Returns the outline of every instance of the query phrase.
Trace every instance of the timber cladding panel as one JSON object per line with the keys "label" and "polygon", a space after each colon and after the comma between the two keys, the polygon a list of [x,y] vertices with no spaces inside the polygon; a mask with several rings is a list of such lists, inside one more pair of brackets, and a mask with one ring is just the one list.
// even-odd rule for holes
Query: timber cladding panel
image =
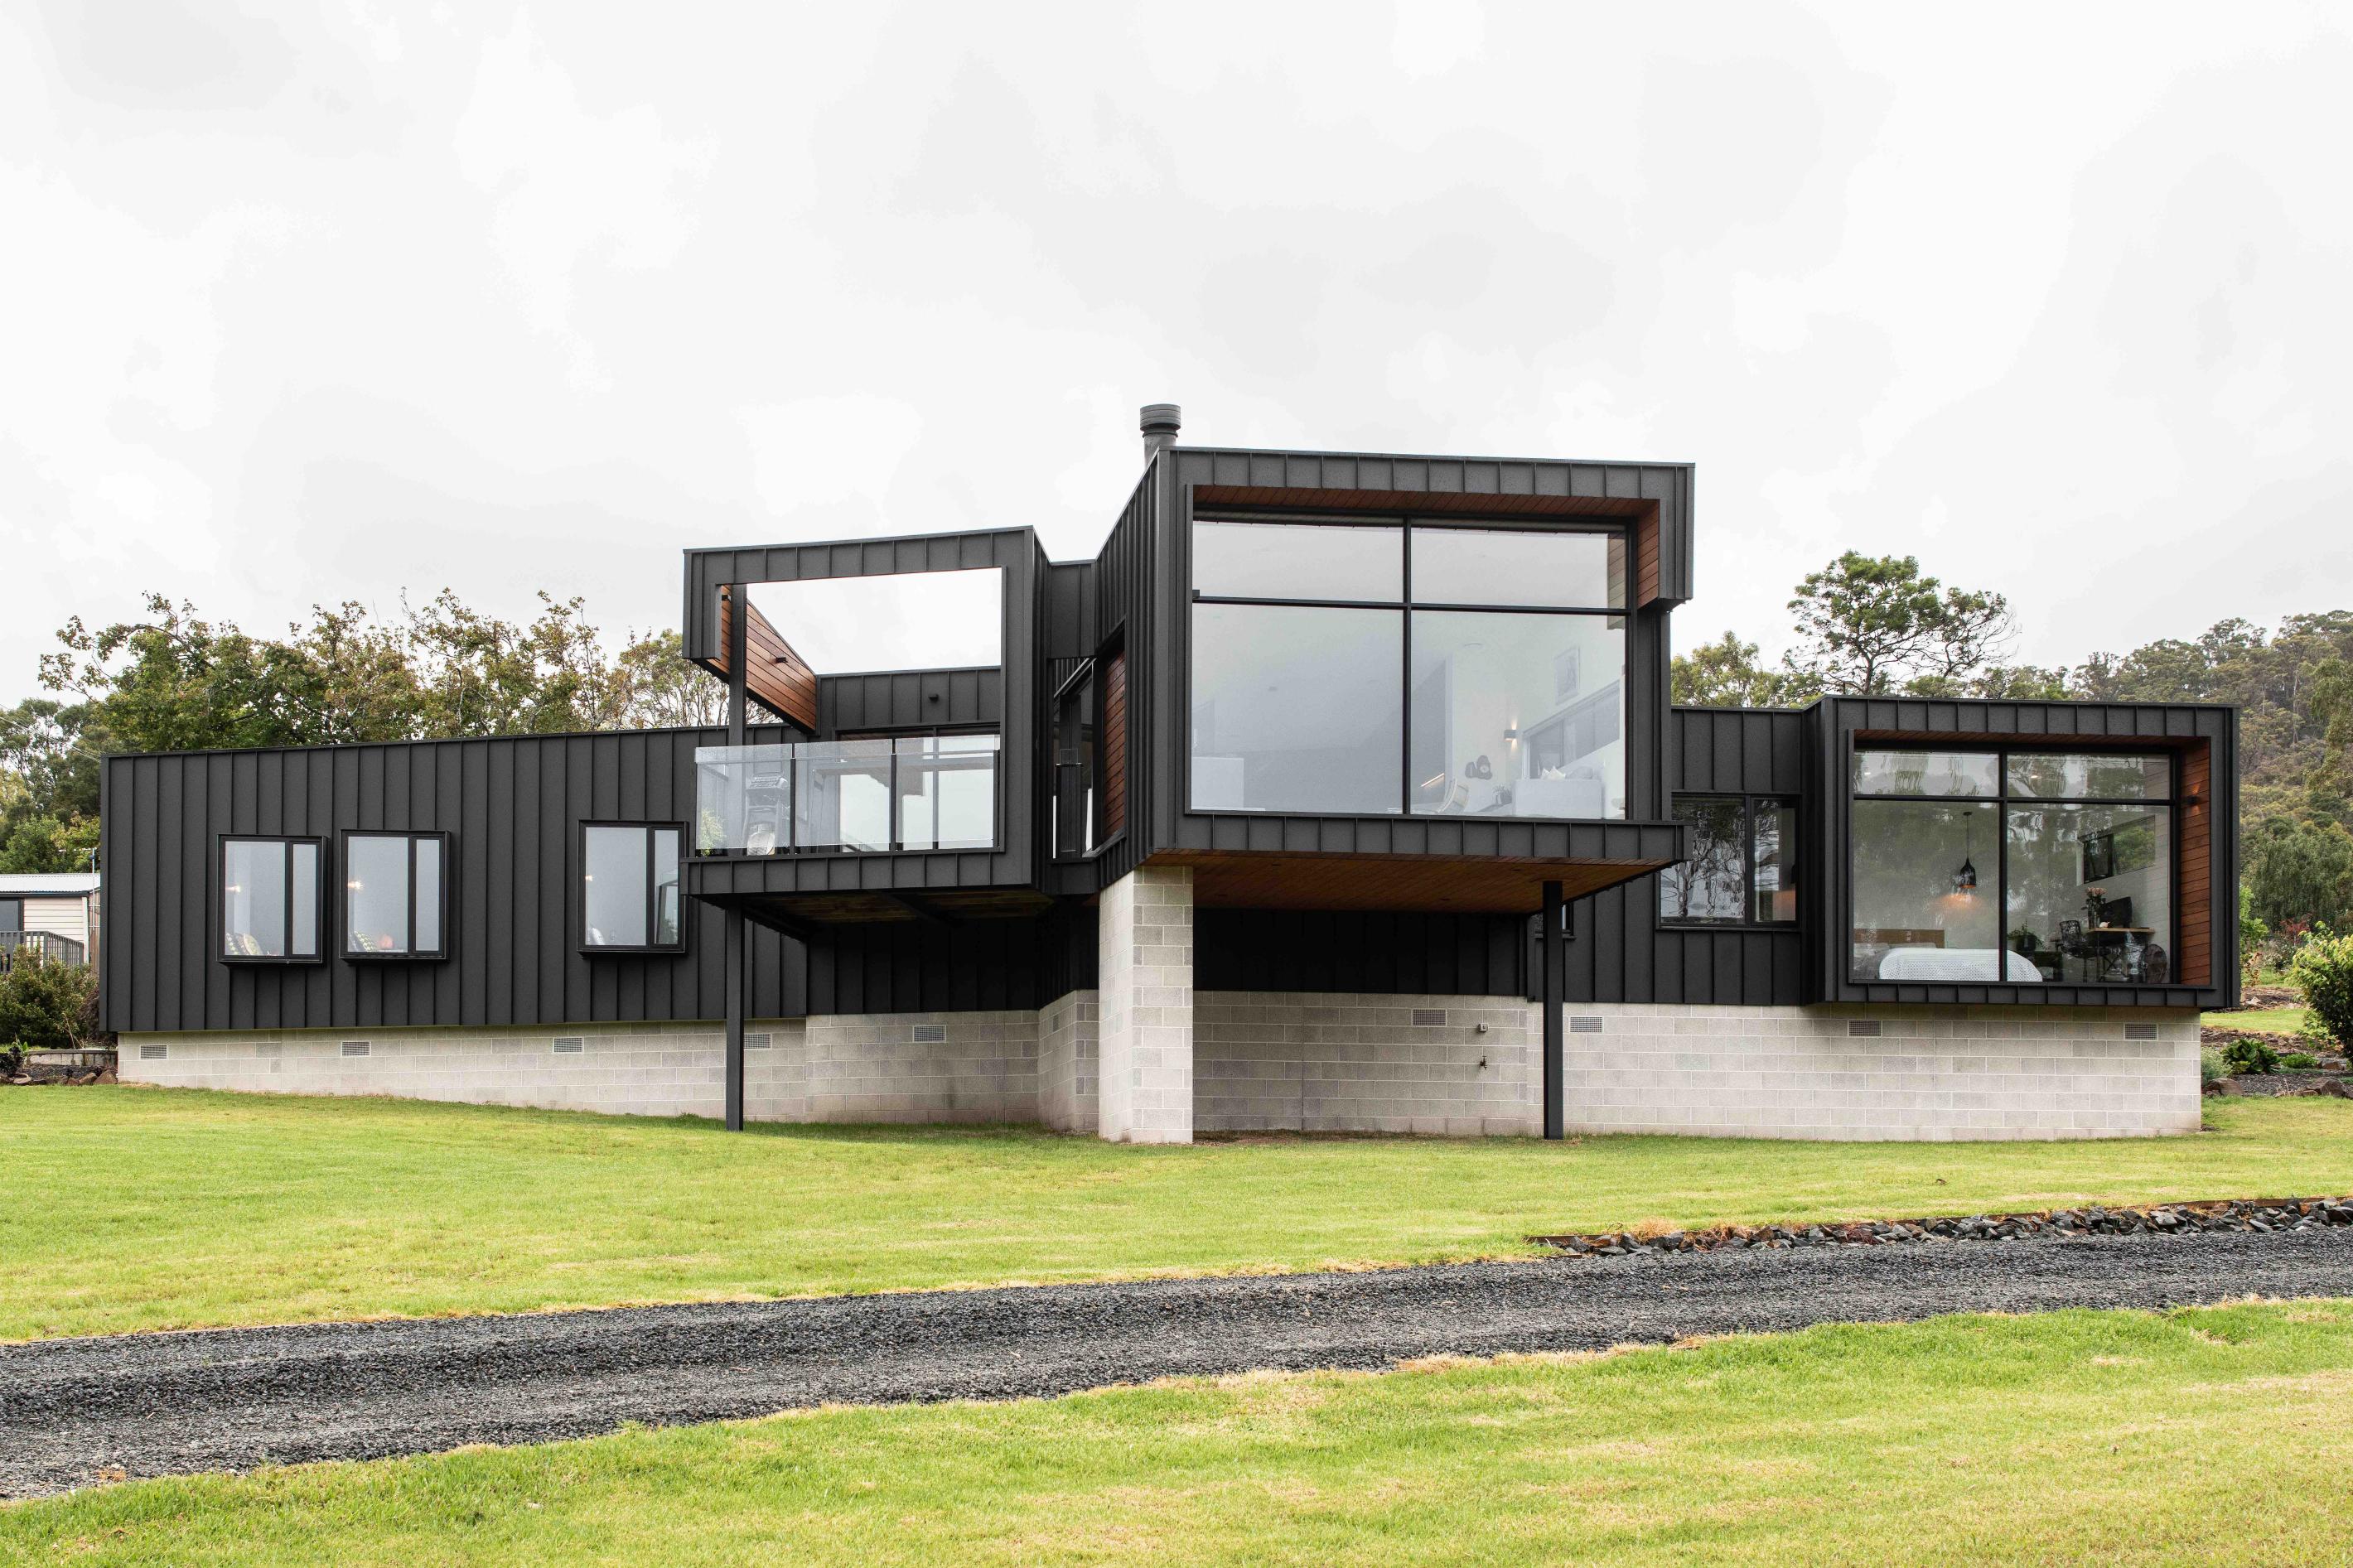
{"label": "timber cladding panel", "polygon": [[1124,649],[1114,650],[1102,667],[1102,740],[1104,837],[1124,833],[1126,825],[1128,704],[1126,657]]}
{"label": "timber cladding panel", "polygon": [[[816,731],[819,722],[818,678],[807,663],[756,607],[747,604],[745,685],[750,695],[769,710],[808,731]],[[721,594],[721,635],[723,649],[733,647],[733,590],[723,587]],[[712,671],[723,679],[729,672],[728,656],[723,651]]]}

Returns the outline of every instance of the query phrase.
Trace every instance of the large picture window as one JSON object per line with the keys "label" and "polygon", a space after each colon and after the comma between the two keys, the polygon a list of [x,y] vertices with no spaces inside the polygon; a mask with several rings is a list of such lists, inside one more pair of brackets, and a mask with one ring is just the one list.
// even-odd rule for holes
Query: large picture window
{"label": "large picture window", "polygon": [[615,953],[677,952],[684,947],[681,861],[683,828],[676,824],[592,823],[584,825],[581,840],[583,945],[588,952]]}
{"label": "large picture window", "polygon": [[1797,919],[1796,804],[1781,798],[1731,795],[1677,795],[1673,804],[1674,818],[1694,829],[1690,858],[1659,874],[1660,916],[1669,922],[1709,925],[1773,925],[1791,923]]}
{"label": "large picture window", "polygon": [[319,839],[238,836],[223,838],[220,845],[221,956],[225,962],[315,963],[324,958],[321,940],[323,885],[323,846]]}
{"label": "large picture window", "polygon": [[1194,525],[1189,805],[1195,811],[1604,819],[1625,816],[1625,536],[1618,531],[1351,519],[1206,519]]}
{"label": "large picture window", "polygon": [[441,833],[351,832],[344,836],[343,846],[344,885],[343,952],[352,959],[440,959],[447,955],[448,838]]}
{"label": "large picture window", "polygon": [[2112,985],[2168,983],[2173,975],[2174,865],[2173,772],[2169,757],[2148,753],[1861,749],[1852,765],[1851,979]]}

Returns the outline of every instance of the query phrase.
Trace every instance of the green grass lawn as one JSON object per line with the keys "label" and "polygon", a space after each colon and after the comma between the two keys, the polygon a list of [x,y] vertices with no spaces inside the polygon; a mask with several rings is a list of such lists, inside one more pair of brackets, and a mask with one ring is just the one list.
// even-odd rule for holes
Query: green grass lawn
{"label": "green grass lawn", "polygon": [[2031,1209],[2061,1204],[2353,1192],[2353,1102],[2327,1100],[2213,1102],[2209,1133],[2179,1139],[2063,1143],[1864,1145],[1610,1137],[1555,1145],[1519,1140],[1272,1140],[1150,1150],[1016,1130],[767,1128],[731,1136],[710,1123],[400,1102],[100,1088],[0,1091],[0,1188],[13,1202],[0,1236],[0,1339],[154,1329],[1222,1271],[1270,1270],[1531,1254],[1527,1234],[1622,1227],[1652,1218],[1679,1226]]}
{"label": "green grass lawn", "polygon": [[2284,1007],[2207,1013],[2201,1016],[2201,1023],[2207,1026],[2261,1033],[2295,1035],[2301,1031],[2309,1011],[2300,1006]]}
{"label": "green grass lawn", "polygon": [[599,1564],[934,1563],[2341,1563],[2353,1515],[2340,1465],[2353,1436],[2353,1302],[2312,1302],[2150,1313],[2092,1312],[1834,1328],[1599,1357],[1443,1363],[1386,1374],[1268,1375],[1106,1391],[1048,1402],[827,1411],[533,1447],[126,1485],[0,1510],[0,1560],[105,1564]]}

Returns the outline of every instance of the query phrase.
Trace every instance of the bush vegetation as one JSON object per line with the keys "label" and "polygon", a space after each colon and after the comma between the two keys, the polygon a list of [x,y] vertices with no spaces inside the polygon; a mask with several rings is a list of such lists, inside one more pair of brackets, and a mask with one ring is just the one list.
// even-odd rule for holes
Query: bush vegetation
{"label": "bush vegetation", "polygon": [[2222,1058],[2232,1072],[2239,1074],[2269,1074],[2276,1072],[2280,1066],[2280,1055],[2270,1046],[2259,1038],[2242,1037],[2232,1040],[2222,1047]]}
{"label": "bush vegetation", "polygon": [[2353,1045],[2353,932],[2340,933],[2324,929],[2316,931],[2301,946],[2289,964],[2289,977],[2301,992],[2315,1025],[2339,1048]]}
{"label": "bush vegetation", "polygon": [[[66,1049],[98,1040],[95,971],[83,965],[66,964],[30,952],[17,954],[0,973],[0,1043],[31,1050]],[[21,1065],[21,1054],[9,1065],[13,1069]]]}

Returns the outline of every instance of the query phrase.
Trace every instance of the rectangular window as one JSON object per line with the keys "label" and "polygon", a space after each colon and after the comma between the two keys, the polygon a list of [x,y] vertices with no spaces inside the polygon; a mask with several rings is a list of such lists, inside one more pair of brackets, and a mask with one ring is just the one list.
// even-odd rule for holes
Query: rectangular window
{"label": "rectangular window", "polygon": [[683,828],[676,825],[590,823],[582,826],[581,851],[584,947],[592,952],[675,952],[683,947],[681,866]]}
{"label": "rectangular window", "polygon": [[1398,610],[1203,603],[1194,608],[1191,707],[1191,799],[1198,810],[1395,815],[1401,807],[1403,616]]}
{"label": "rectangular window", "polygon": [[1368,815],[1412,814],[1567,820],[1623,819],[1626,806],[1626,536],[1620,531],[1403,519],[1399,523],[1224,518],[1194,524],[1188,805],[1193,811]]}
{"label": "rectangular window", "polygon": [[1403,594],[1403,529],[1395,523],[1369,526],[1332,522],[1230,521],[1201,521],[1193,528],[1194,584],[1198,593],[1213,597],[1395,603]]}
{"label": "rectangular window", "polygon": [[1660,916],[1675,923],[1729,925],[1773,925],[1792,923],[1797,918],[1797,809],[1794,801],[1766,797],[1680,795],[1673,802],[1674,819],[1693,826],[1692,850],[1688,859],[1660,873]]}
{"label": "rectangular window", "polygon": [[1626,600],[1623,535],[1612,532],[1544,531],[1452,526],[1417,526],[1412,538],[1412,599],[1419,604],[1503,605],[1569,608],[1624,608]]}
{"label": "rectangular window", "polygon": [[343,843],[345,886],[344,952],[348,958],[398,960],[445,958],[447,836],[439,833],[353,832],[345,834]]}
{"label": "rectangular window", "polygon": [[227,962],[318,962],[323,957],[320,937],[323,888],[322,844],[316,839],[248,837],[224,837],[219,857],[221,898],[221,957]]}
{"label": "rectangular window", "polygon": [[1852,767],[1851,980],[2113,985],[2167,984],[2173,978],[2173,761],[2162,753],[1925,751],[1859,747]]}

